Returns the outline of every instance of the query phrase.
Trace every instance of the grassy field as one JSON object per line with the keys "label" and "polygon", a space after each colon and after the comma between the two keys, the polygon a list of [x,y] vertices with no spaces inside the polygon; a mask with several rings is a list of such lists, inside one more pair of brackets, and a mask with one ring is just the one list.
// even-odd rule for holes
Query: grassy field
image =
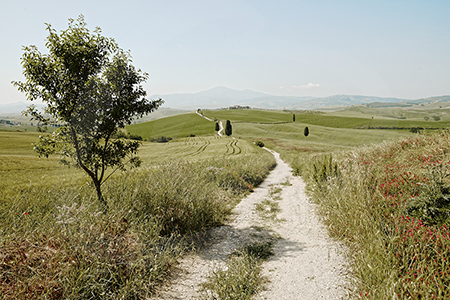
{"label": "grassy field", "polygon": [[163,118],[148,122],[127,126],[127,131],[133,134],[141,135],[146,141],[150,138],[155,138],[161,136],[176,138],[185,137],[192,135],[205,135],[214,133],[214,124],[200,117],[194,113],[187,113]]}
{"label": "grassy field", "polygon": [[[204,111],[204,115],[210,118],[217,118],[223,120],[228,119],[233,122],[249,122],[264,123],[287,122],[292,122],[294,113],[296,114],[296,122],[306,124],[334,128],[352,128],[368,126],[369,127],[403,127],[408,128],[412,127],[437,128],[444,128],[448,126],[450,119],[448,114],[442,120],[437,122],[433,121],[425,121],[422,116],[426,114],[419,115],[423,118],[399,119],[395,119],[391,117],[382,117],[383,113],[379,113],[378,109],[362,107],[357,108],[351,108],[344,111],[328,112],[317,113],[317,112],[292,112],[261,110],[228,110]],[[427,112],[427,115],[435,115],[435,112]]]}
{"label": "grassy field", "polygon": [[[258,139],[274,141],[278,144],[290,144],[293,148],[313,149],[324,149],[332,147],[351,147],[380,142],[387,139],[411,134],[406,130],[370,130],[354,129],[354,127],[367,125],[372,126],[395,126],[406,127],[431,125],[437,127],[445,127],[447,122],[427,122],[423,121],[417,122],[401,120],[375,120],[365,118],[341,117],[316,113],[296,113],[296,123],[292,123],[292,113],[279,111],[253,110],[220,110],[216,111],[204,111],[205,116],[224,121],[228,119],[232,121],[234,137],[249,139],[253,141]],[[213,135],[214,124],[200,117],[194,113],[160,119],[155,121],[128,126],[127,130],[131,133],[141,135],[146,139],[159,136],[184,137],[190,134],[199,135]],[[306,141],[303,135],[304,126],[309,126],[310,135]],[[182,120],[182,124],[168,126],[170,124],[176,124],[178,119]]]}
{"label": "grassy field", "polygon": [[450,195],[450,135],[444,132],[440,134],[423,135],[386,142],[374,146],[361,148],[350,151],[336,152],[331,155],[303,158],[295,169],[301,170],[304,179],[308,181],[309,193],[314,201],[319,204],[320,211],[329,227],[330,233],[336,238],[345,242],[349,250],[351,275],[355,288],[353,296],[364,299],[446,299],[450,297],[449,288],[450,264],[448,260],[450,253],[450,205],[448,200]]}
{"label": "grassy field", "polygon": [[38,140],[39,133],[35,132],[30,132],[0,131],[0,178],[2,179],[0,183],[0,200],[3,200],[18,193],[22,190],[26,188],[57,184],[63,186],[67,186],[81,183],[84,177],[83,172],[74,168],[68,170],[67,167],[60,165],[57,157],[45,158],[39,158],[33,150],[32,144]]}
{"label": "grassy field", "polygon": [[[150,295],[180,255],[201,238],[202,230],[225,221],[236,201],[260,183],[273,165],[273,157],[252,143],[258,141],[279,152],[309,183],[310,193],[319,204],[334,236],[345,241],[353,253],[359,253],[353,257],[356,296],[374,299],[414,297],[421,294],[432,278],[431,274],[420,276],[410,275],[411,267],[422,270],[427,266],[415,263],[409,258],[436,250],[428,240],[415,251],[410,239],[395,243],[404,237],[392,234],[397,229],[408,231],[419,226],[417,239],[430,230],[442,231],[441,225],[425,225],[403,220],[405,202],[421,184],[397,172],[409,172],[418,178],[431,178],[436,163],[425,165],[423,159],[432,157],[433,161],[448,162],[450,150],[444,136],[429,138],[402,130],[354,129],[361,126],[410,127],[447,127],[446,112],[434,107],[428,111],[417,106],[417,113],[400,111],[408,119],[393,119],[381,108],[365,108],[323,113],[296,113],[296,123],[292,122],[292,112],[253,110],[223,110],[202,112],[209,118],[232,121],[234,138],[214,135],[214,124],[191,112],[128,126],[127,131],[147,139],[163,136],[175,138],[167,143],[144,142],[138,153],[144,162],[140,169],[114,176],[104,185],[105,195],[112,209],[107,217],[99,213],[94,191],[83,172],[60,165],[57,158],[39,159],[33,152],[31,143],[37,141],[39,132],[0,131],[0,200],[0,293],[10,299],[55,298],[71,295],[86,297],[89,293],[102,299],[138,298]],[[446,295],[439,286],[448,285],[446,277],[440,277],[437,286],[429,287],[436,296]],[[422,116],[440,113],[442,122],[425,121]],[[433,268],[448,274],[445,262],[439,260],[444,269],[437,266]],[[423,162],[419,167],[407,162],[412,158]],[[306,139],[303,133],[305,126],[309,126],[310,134]],[[393,142],[405,137],[407,142]],[[372,145],[392,140],[377,147]],[[373,182],[374,178],[385,178],[381,181]],[[398,266],[398,270],[387,270],[393,266]],[[329,164],[330,153],[334,157]],[[368,263],[375,268],[367,268]]]}
{"label": "grassy field", "polygon": [[[36,142],[41,133],[31,132],[6,132],[0,132],[0,175],[2,179],[0,183],[0,200],[10,197],[24,189],[45,185],[71,186],[89,182],[83,171],[75,168],[69,168],[59,163],[58,157],[42,158],[37,157],[32,147],[32,143]],[[249,141],[215,136],[185,137],[166,143],[157,143],[143,142],[139,154],[144,166],[154,165],[168,160],[181,159],[194,162],[220,158],[231,159],[247,155],[256,155],[259,149]]]}
{"label": "grassy field", "polygon": [[275,162],[271,155],[248,141],[228,138],[208,137],[190,137],[163,144],[144,142],[140,152],[144,164],[141,168],[125,173],[118,173],[105,183],[103,190],[110,207],[108,214],[102,214],[93,189],[85,175],[78,170],[59,165],[56,159],[40,159],[35,156],[30,144],[38,139],[38,133],[14,132],[0,132],[0,149],[2,188],[2,199],[0,207],[0,293],[4,299],[58,299],[62,298],[81,299],[143,299],[151,296],[156,286],[162,282],[179,256],[204,240],[202,234],[207,228],[223,223],[238,200],[263,181]]}

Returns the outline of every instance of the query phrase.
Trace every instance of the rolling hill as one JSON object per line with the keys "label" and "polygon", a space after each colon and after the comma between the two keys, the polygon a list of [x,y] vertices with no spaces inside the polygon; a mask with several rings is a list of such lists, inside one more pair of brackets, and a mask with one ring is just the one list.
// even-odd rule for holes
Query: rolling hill
{"label": "rolling hill", "polygon": [[450,96],[440,96],[414,100],[409,99],[387,98],[371,96],[355,95],[334,95],[326,97],[307,97],[279,96],[248,90],[236,90],[225,87],[217,87],[209,90],[196,93],[185,93],[161,95],[152,95],[152,99],[159,98],[165,99],[165,107],[185,109],[213,109],[224,108],[236,105],[245,106],[249,106],[253,108],[272,109],[316,110],[333,107],[336,108],[354,105],[376,103],[378,107],[384,103],[388,103],[392,106],[417,105],[423,103],[446,102],[450,101]]}

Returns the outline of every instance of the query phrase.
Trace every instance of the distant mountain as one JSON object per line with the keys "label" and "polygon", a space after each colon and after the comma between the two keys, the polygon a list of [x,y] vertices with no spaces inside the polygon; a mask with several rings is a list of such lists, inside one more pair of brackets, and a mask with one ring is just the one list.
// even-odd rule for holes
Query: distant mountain
{"label": "distant mountain", "polygon": [[402,103],[409,100],[404,99],[392,98],[386,98],[371,96],[349,95],[334,95],[332,96],[317,98],[313,99],[304,103],[298,104],[296,108],[299,109],[317,109],[324,108],[339,107],[377,102],[378,103]]}
{"label": "distant mountain", "polygon": [[[237,105],[244,106],[249,106],[253,108],[274,109],[311,110],[330,108],[338,108],[348,106],[365,104],[374,107],[401,107],[425,103],[450,102],[450,96],[446,95],[419,99],[415,100],[356,95],[336,95],[325,97],[308,97],[280,96],[272,95],[247,89],[245,90],[236,90],[225,87],[217,87],[212,89],[196,93],[183,93],[163,95],[153,95],[149,98],[154,99],[161,98],[166,102],[160,110],[161,116],[175,113],[179,110],[214,109],[224,108]],[[0,104],[0,115],[20,114],[31,103],[21,102],[10,104]],[[157,117],[157,115],[152,115],[147,118]],[[162,110],[170,107],[171,110]]]}
{"label": "distant mountain", "polygon": [[196,93],[183,93],[164,95],[152,95],[150,99],[155,99],[162,98],[165,102],[164,106],[173,108],[186,109],[209,108],[214,108],[227,107],[229,106],[247,102],[251,99],[253,99],[266,96],[266,94],[250,90],[235,90],[224,87],[217,87],[209,90]]}
{"label": "distant mountain", "polygon": [[194,93],[159,95],[153,95],[151,99],[160,98],[164,99],[166,107],[185,109],[195,109],[199,108],[206,109],[223,108],[236,105],[249,106],[254,108],[273,109],[316,109],[332,107],[337,107],[374,102],[391,103],[410,101],[405,99],[376,97],[370,96],[346,95],[337,95],[326,97],[305,97],[283,96],[276,96],[250,90],[236,90],[224,87],[217,87],[210,90]]}
{"label": "distant mountain", "polygon": [[446,102],[450,102],[450,96],[446,95],[442,96],[437,96],[433,97],[423,98],[416,100],[411,100],[407,102],[413,104],[429,103]]}
{"label": "distant mountain", "polygon": [[[22,113],[22,111],[26,110],[28,106],[32,104],[31,102],[19,102],[15,103],[5,104],[0,104],[0,116],[3,115],[12,115],[10,114],[18,115]],[[37,105],[35,106],[39,108],[43,106],[41,105]]]}

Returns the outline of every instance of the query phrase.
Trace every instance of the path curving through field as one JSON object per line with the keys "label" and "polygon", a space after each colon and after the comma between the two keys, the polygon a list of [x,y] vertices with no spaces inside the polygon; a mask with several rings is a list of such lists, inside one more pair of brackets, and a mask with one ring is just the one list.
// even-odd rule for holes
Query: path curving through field
{"label": "path curving through field", "polygon": [[[222,121],[219,121],[219,131],[217,131],[218,136],[222,136],[222,133],[221,133],[223,130],[224,129]],[[201,114],[197,111],[196,110],[196,114],[205,119],[209,121],[213,122],[215,121]]]}
{"label": "path curving through field", "polygon": [[[224,266],[228,256],[234,251],[244,245],[275,235],[280,237],[274,245],[275,254],[264,263],[264,274],[269,280],[265,290],[254,297],[254,299],[346,299],[346,275],[345,260],[341,254],[339,245],[327,236],[326,230],[319,220],[314,211],[314,206],[309,202],[305,192],[305,184],[301,178],[292,176],[291,168],[284,162],[276,152],[266,149],[274,155],[278,165],[269,175],[263,183],[237,205],[233,211],[234,216],[228,225],[211,229],[209,233],[211,240],[210,244],[200,252],[187,256],[182,260],[169,284],[163,287],[156,299],[193,299],[210,298],[201,289],[200,284],[206,280],[211,271]],[[277,202],[281,210],[274,219],[267,219],[255,210],[255,206],[262,201],[269,198],[275,187],[279,192]]]}

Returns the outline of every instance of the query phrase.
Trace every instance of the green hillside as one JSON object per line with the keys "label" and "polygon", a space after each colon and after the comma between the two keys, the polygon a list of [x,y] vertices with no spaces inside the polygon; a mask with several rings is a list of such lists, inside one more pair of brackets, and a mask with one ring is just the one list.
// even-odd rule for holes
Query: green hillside
{"label": "green hillside", "polygon": [[192,135],[202,135],[213,134],[215,128],[213,123],[202,118],[194,113],[187,113],[174,116],[167,117],[151,121],[128,126],[126,128],[128,132],[142,136],[146,140],[147,140],[161,136],[176,138],[184,137]]}
{"label": "green hillside", "polygon": [[264,123],[287,122],[291,122],[293,118],[292,117],[292,113],[289,113],[277,110],[268,110],[246,109],[232,109],[234,110],[222,109],[224,110],[219,110],[203,111],[204,115],[212,119],[216,118],[220,120],[229,120],[233,122],[253,122]]}
{"label": "green hillside", "polygon": [[[318,112],[296,113],[296,122],[292,122],[292,112],[248,109],[228,110],[219,110],[203,111],[204,115],[211,119],[226,120],[231,120],[233,127],[233,136],[247,138],[252,140],[259,139],[269,139],[290,141],[291,145],[301,144],[301,146],[317,144],[322,148],[326,145],[333,145],[343,147],[351,147],[360,145],[380,142],[384,140],[410,134],[408,130],[383,130],[377,129],[365,130],[360,128],[409,128],[413,127],[434,128],[445,128],[450,124],[446,121],[433,121],[402,119],[363,117],[367,111],[358,113],[355,109],[347,110],[349,116],[339,115],[345,112]],[[167,136],[175,138],[188,136],[192,134],[198,136],[214,134],[214,124],[193,113],[187,113],[129,126],[126,128],[130,133],[137,134],[146,139],[162,136]],[[303,138],[303,130],[305,126],[309,127],[311,133],[307,141]]]}
{"label": "green hillside", "polygon": [[[432,122],[405,120],[394,120],[390,119],[336,116],[331,113],[316,112],[296,113],[296,123],[292,122],[292,112],[264,110],[243,109],[241,110],[223,110],[203,111],[204,115],[211,119],[226,120],[231,120],[233,128],[233,137],[253,141],[262,140],[266,146],[280,152],[289,161],[299,154],[315,152],[329,152],[339,149],[348,149],[355,146],[368,145],[381,142],[389,139],[413,135],[409,130],[354,129],[357,127],[371,126],[396,127],[406,127],[417,126],[430,127],[424,125],[431,124],[435,127],[446,127],[447,122]],[[131,133],[140,135],[146,140],[160,136],[168,136],[174,138],[185,137],[192,134],[197,137],[214,134],[214,123],[206,120],[194,113],[189,113],[129,126],[125,128]],[[156,146],[155,143],[154,149],[181,149],[184,147]],[[306,126],[310,128],[310,134],[306,140],[303,133]],[[169,145],[182,145],[177,140],[173,140]],[[159,150],[155,153],[163,153]]]}
{"label": "green hillside", "polygon": [[[422,118],[425,114],[421,113],[418,119],[395,119],[391,116],[382,118],[379,117],[381,113],[378,109],[363,107],[359,108],[352,108],[347,110],[347,115],[340,116],[344,112],[309,112],[305,113],[299,112],[296,113],[296,123],[301,123],[320,126],[339,128],[351,128],[368,126],[371,127],[401,127],[408,128],[417,126],[427,128],[444,128],[448,126],[450,119],[442,117],[442,121],[437,122],[433,121],[426,121]],[[263,123],[292,122],[292,112],[261,110],[251,110],[228,110],[204,111],[205,116],[212,118],[217,118],[223,120],[228,119],[235,122],[254,122]],[[437,114],[436,110],[428,113],[431,116]],[[398,116],[402,117],[399,111]],[[373,117],[375,113],[378,117]]]}

